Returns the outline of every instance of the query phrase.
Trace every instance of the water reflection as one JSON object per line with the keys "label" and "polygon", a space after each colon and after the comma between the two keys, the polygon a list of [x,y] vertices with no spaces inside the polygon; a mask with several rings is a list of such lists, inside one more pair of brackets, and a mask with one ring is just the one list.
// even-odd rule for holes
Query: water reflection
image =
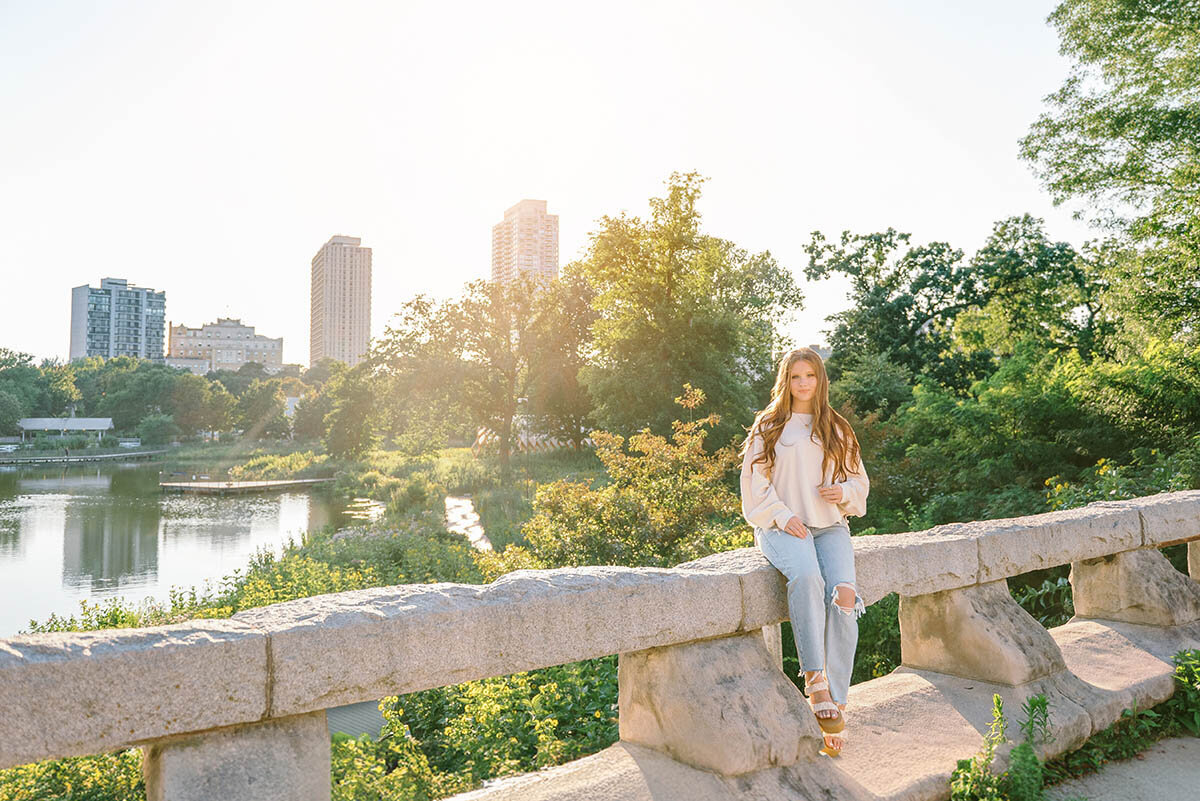
{"label": "water reflection", "polygon": [[159,523],[161,516],[155,504],[126,504],[115,498],[116,504],[80,503],[69,505],[66,510],[62,549],[63,555],[62,581],[64,586],[77,587],[88,585],[94,590],[105,590],[120,587],[124,583],[143,585],[152,581],[157,572]]}
{"label": "water reflection", "polygon": [[87,468],[66,467],[0,471],[0,638],[27,626],[30,619],[43,620],[51,613],[76,614],[79,599],[121,595],[135,601],[148,596],[165,600],[170,587],[201,587],[245,567],[250,557],[261,548],[277,550],[290,539],[299,541],[307,530],[341,523],[341,505],[320,496],[298,493],[220,497],[160,494],[157,467],[106,465]]}

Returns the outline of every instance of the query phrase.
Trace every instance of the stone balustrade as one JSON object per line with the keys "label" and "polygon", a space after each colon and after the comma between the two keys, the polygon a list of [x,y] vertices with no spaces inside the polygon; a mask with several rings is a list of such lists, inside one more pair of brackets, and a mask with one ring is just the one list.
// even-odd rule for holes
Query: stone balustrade
{"label": "stone balustrade", "polygon": [[[1124,707],[1161,702],[1173,692],[1170,656],[1200,642],[1200,496],[1193,490],[1010,519],[949,524],[918,532],[854,539],[859,591],[866,603],[899,593],[903,666],[889,675],[853,686],[847,713],[853,739],[836,763],[818,755],[820,733],[803,698],[780,670],[779,623],[787,617],[784,580],[754,548],[719,554],[669,569],[597,567],[515,572],[487,585],[436,584],[387,587],[314,597],[243,612],[231,618],[142,629],[24,635],[0,642],[0,767],[140,745],[150,799],[328,799],[329,745],[325,708],[619,653],[620,742],[596,755],[534,774],[507,779],[464,797],[468,798],[781,798],[944,799],[955,760],[975,752],[990,721],[992,692],[1001,693],[1014,713],[1023,699],[1040,692],[1049,697],[1055,740],[1042,748],[1045,756],[1067,750],[1114,721]],[[1011,600],[1007,577],[1070,563],[1077,618],[1048,632]],[[1190,578],[1172,568],[1157,548],[1189,541]]]}

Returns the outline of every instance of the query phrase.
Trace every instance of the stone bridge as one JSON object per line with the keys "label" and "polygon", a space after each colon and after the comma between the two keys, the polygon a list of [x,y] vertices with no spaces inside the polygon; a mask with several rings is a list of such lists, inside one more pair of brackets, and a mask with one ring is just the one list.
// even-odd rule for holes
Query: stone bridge
{"label": "stone bridge", "polygon": [[[141,746],[147,789],[151,801],[329,799],[331,747],[324,712],[330,707],[619,653],[619,742],[596,754],[542,772],[500,780],[461,799],[680,799],[945,799],[955,761],[976,753],[991,719],[992,693],[1002,694],[1010,711],[1038,692],[1049,697],[1053,740],[1040,750],[1047,757],[1072,749],[1116,720],[1124,708],[1159,703],[1173,694],[1173,653],[1200,645],[1200,492],[1191,490],[1017,518],[942,525],[923,532],[855,538],[860,595],[869,603],[899,592],[903,665],[889,675],[851,687],[847,716],[852,739],[838,761],[819,756],[820,732],[801,695],[781,671],[779,624],[787,615],[783,578],[754,548],[724,553],[668,569],[603,567],[517,572],[486,585],[436,584],[387,587],[310,598],[247,611],[226,620],[205,620],[152,628],[19,636],[0,643],[0,766]],[[1009,576],[1070,563],[1076,617],[1047,631],[1013,601],[1005,583]],[[1190,578],[1173,568],[1158,548],[1189,541]]]}

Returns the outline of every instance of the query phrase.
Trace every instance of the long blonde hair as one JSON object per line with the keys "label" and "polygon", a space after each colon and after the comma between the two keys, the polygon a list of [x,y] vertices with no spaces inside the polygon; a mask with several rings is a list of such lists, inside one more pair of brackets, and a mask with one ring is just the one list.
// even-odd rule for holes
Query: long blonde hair
{"label": "long blonde hair", "polygon": [[793,364],[804,359],[812,366],[817,378],[817,385],[813,397],[813,417],[810,439],[818,436],[823,449],[822,472],[824,476],[829,463],[833,464],[832,481],[840,481],[848,478],[849,468],[861,459],[859,444],[849,422],[828,404],[828,379],[821,356],[811,348],[802,347],[785,354],[780,360],[776,380],[767,406],[757,414],[741,451],[743,458],[748,451],[755,434],[762,434],[763,450],[752,464],[765,462],[767,477],[772,475],[776,457],[775,448],[784,426],[792,414],[792,397],[790,389],[790,375]]}

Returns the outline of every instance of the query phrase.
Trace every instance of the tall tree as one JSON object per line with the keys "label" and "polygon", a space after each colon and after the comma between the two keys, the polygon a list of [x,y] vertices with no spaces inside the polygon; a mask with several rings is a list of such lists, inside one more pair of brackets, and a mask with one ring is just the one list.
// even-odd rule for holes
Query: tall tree
{"label": "tall tree", "polygon": [[769,252],[750,254],[733,243],[701,232],[697,203],[704,178],[694,173],[670,175],[665,196],[651,199],[649,220],[625,215],[601,218],[580,268],[595,291],[594,307],[599,316],[593,327],[594,361],[581,374],[595,405],[596,422],[608,430],[625,434],[646,427],[665,436],[676,414],[673,401],[679,387],[688,382],[707,393],[709,409],[722,419],[708,443],[717,448],[739,434],[763,399],[751,390],[773,371],[773,359],[782,346],[781,325],[788,313],[802,307],[802,294],[789,272],[779,267]]}
{"label": "tall tree", "polygon": [[1111,286],[1115,292],[1110,302],[1123,314],[1139,317],[1148,331],[1161,335],[1166,326],[1175,334],[1200,342],[1200,6],[1192,0],[1064,0],[1048,18],[1060,35],[1061,52],[1075,61],[1062,87],[1046,99],[1049,106],[1021,141],[1021,156],[1032,164],[1057,204],[1076,199],[1090,206],[1090,218],[1117,235],[1127,248],[1108,246]]}
{"label": "tall tree", "polygon": [[260,380],[256,378],[238,399],[236,412],[239,424],[243,431],[243,436],[249,439],[282,438],[287,436],[290,430],[289,422],[284,415],[284,398],[279,379]]}
{"label": "tall tree", "polygon": [[456,308],[465,368],[461,378],[462,397],[475,422],[491,427],[497,433],[501,480],[507,483],[511,478],[511,453],[514,441],[514,423],[520,399],[526,396],[530,374],[530,358],[534,350],[534,297],[541,290],[542,280],[523,273],[517,279],[508,283],[479,281],[469,283]]}
{"label": "tall tree", "polygon": [[401,450],[411,453],[423,453],[446,445],[450,436],[467,431],[470,426],[460,385],[464,371],[462,356],[462,336],[456,302],[419,295],[404,303],[388,325],[383,335],[373,341],[370,360],[373,373],[378,377],[379,425],[382,432]]}
{"label": "tall tree", "polygon": [[369,362],[363,362],[329,380],[324,388],[331,396],[331,410],[325,418],[326,430],[323,443],[328,453],[339,458],[348,459],[358,458],[370,450],[378,439],[375,389],[376,385]]}
{"label": "tall tree", "polygon": [[579,271],[578,265],[573,263],[565,268],[560,279],[548,283],[535,299],[532,327],[528,410],[545,433],[567,440],[578,449],[591,427],[592,402],[579,376],[589,357],[591,328],[597,317],[592,305],[594,293]]}
{"label": "tall tree", "polygon": [[967,262],[961,250],[944,243],[909,246],[910,235],[893,230],[858,236],[845,231],[836,245],[816,231],[806,249],[811,259],[805,274],[813,281],[839,272],[851,278],[852,307],[829,318],[836,324],[831,336],[834,353],[830,366],[831,377],[838,378],[847,364],[867,354],[882,354],[914,374],[926,374],[960,395],[995,368],[995,356],[1011,354],[1018,341],[1029,340],[1042,349],[1073,349],[1089,357],[1112,328],[1097,299],[1101,283],[1066,242],[1053,243],[1045,236],[1040,219],[1025,215],[998,221],[985,245]]}

